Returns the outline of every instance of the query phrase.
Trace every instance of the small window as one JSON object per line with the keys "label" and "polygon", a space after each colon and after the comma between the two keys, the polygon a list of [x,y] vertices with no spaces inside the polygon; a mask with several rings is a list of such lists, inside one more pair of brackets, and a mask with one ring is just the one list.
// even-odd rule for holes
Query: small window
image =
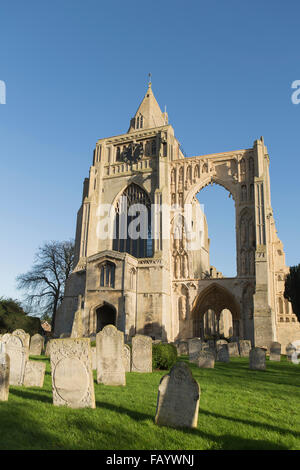
{"label": "small window", "polygon": [[115,286],[115,267],[114,263],[106,262],[101,265],[100,270],[100,286],[103,287],[109,287],[114,288]]}

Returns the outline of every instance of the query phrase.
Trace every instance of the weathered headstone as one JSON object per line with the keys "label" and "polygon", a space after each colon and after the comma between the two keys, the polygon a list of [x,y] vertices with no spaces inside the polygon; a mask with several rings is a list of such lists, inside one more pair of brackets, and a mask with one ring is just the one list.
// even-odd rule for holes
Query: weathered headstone
{"label": "weathered headstone", "polygon": [[97,335],[96,339],[97,357],[97,382],[106,385],[126,385],[125,368],[124,370],[123,359],[124,334],[112,325],[106,325]]}
{"label": "weathered headstone", "polygon": [[123,348],[123,361],[125,372],[130,372],[131,370],[131,350],[129,345],[125,344]]}
{"label": "weathered headstone", "polygon": [[50,351],[51,341],[49,338],[46,344],[45,351],[45,355],[46,357],[50,357]]}
{"label": "weathered headstone", "polygon": [[216,342],[216,350],[218,353],[218,351],[224,344],[226,345],[229,343],[225,340],[222,339],[218,340]]}
{"label": "weathered headstone", "polygon": [[192,362],[196,363],[197,361],[197,356],[200,351],[201,351],[202,347],[202,342],[200,338],[193,338],[188,340],[188,347],[189,357],[189,361]]}
{"label": "weathered headstone", "polygon": [[207,350],[205,351],[200,351],[198,354],[197,360],[197,364],[199,368],[214,368],[215,362],[215,357],[211,350]]}
{"label": "weathered headstone", "polygon": [[226,363],[230,362],[230,358],[229,355],[227,341],[226,344],[219,345],[217,352],[217,356],[216,360],[219,362],[223,362]]}
{"label": "weathered headstone", "polygon": [[12,335],[19,337],[21,339],[26,352],[27,358],[28,360],[29,356],[30,339],[30,335],[27,333],[22,329],[17,329],[13,331]]}
{"label": "weathered headstone", "polygon": [[266,368],[266,352],[263,348],[256,347],[252,349],[251,350],[249,354],[249,368],[253,370],[265,370]]}
{"label": "weathered headstone", "polygon": [[23,385],[26,387],[43,387],[45,374],[46,364],[42,362],[38,361],[33,361],[29,360],[26,362],[25,371]]}
{"label": "weathered headstone", "polygon": [[132,364],[131,368],[132,372],[142,372],[140,373],[152,372],[152,341],[151,337],[146,336],[138,334],[132,338]]}
{"label": "weathered headstone", "polygon": [[50,356],[52,380],[53,404],[57,406],[61,406],[65,405],[72,408],[82,408],[86,407],[95,408],[95,400],[90,341],[89,338],[70,338],[66,339],[55,339],[51,340]]}
{"label": "weathered headstone", "polygon": [[238,357],[240,356],[238,347],[238,343],[236,342],[232,342],[228,343],[228,348],[229,356],[232,357]]}
{"label": "weathered headstone", "polygon": [[10,359],[10,375],[9,380],[11,385],[21,386],[23,383],[25,367],[28,354],[28,350],[23,344],[22,338],[18,335],[17,335],[7,333],[2,336],[2,342],[6,344],[6,352]]}
{"label": "weathered headstone", "polygon": [[9,392],[9,385],[10,365],[10,358],[8,354],[6,354],[6,348],[5,344],[0,342],[0,401],[6,401],[8,400]]}
{"label": "weathered headstone", "polygon": [[176,343],[176,347],[177,349],[178,355],[187,355],[189,354],[188,347],[188,342],[186,341],[178,341],[180,342]]}
{"label": "weathered headstone", "polygon": [[270,351],[269,360],[272,361],[280,361],[281,359],[281,344],[278,342],[272,342],[270,347]]}
{"label": "weathered headstone", "polygon": [[251,345],[251,341],[249,340],[240,340],[239,343],[240,356],[243,357],[249,357],[249,354],[252,347]]}
{"label": "weathered headstone", "polygon": [[36,334],[31,337],[30,345],[30,349],[29,354],[32,355],[41,355],[44,347],[44,338],[40,334]]}
{"label": "weathered headstone", "polygon": [[286,347],[286,352],[287,360],[290,361],[292,360],[292,357],[294,353],[295,353],[297,348],[296,347],[296,346],[291,343],[289,343]]}
{"label": "weathered headstone", "polygon": [[182,362],[177,362],[172,368],[169,373],[162,378],[159,385],[157,404],[155,419],[155,423],[159,425],[174,427],[184,427],[193,428],[197,427],[199,406],[200,390],[200,386],[193,377],[188,365]]}
{"label": "weathered headstone", "polygon": [[82,297],[83,296],[79,295],[78,300],[78,307],[74,315],[73,323],[72,328],[71,334],[71,338],[79,338],[83,337],[83,331],[82,312]]}

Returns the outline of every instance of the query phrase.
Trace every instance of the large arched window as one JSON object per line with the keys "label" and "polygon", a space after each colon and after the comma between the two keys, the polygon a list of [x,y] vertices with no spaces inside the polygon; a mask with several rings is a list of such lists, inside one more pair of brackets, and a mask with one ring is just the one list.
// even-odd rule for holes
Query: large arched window
{"label": "large arched window", "polygon": [[153,244],[151,234],[151,202],[147,193],[138,185],[131,183],[125,190],[120,197],[116,205],[115,212],[116,210],[114,229],[113,250],[121,252],[126,252],[138,258],[153,257]]}

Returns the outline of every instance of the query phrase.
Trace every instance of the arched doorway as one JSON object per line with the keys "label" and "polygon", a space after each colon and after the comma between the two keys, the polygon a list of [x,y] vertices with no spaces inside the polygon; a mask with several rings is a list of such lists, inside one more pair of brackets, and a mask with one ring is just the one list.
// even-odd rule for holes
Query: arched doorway
{"label": "arched doorway", "polygon": [[100,307],[96,309],[96,316],[97,320],[96,333],[97,333],[102,330],[105,326],[110,324],[115,325],[116,323],[116,309],[112,306],[106,303]]}
{"label": "arched doorway", "polygon": [[[222,334],[220,330],[226,326],[226,332],[231,336],[240,336],[240,310],[235,298],[227,289],[215,283],[213,283],[201,292],[198,297],[192,312],[192,323],[193,336],[204,338],[208,336],[218,335]],[[225,319],[226,325],[224,325],[224,317]]]}

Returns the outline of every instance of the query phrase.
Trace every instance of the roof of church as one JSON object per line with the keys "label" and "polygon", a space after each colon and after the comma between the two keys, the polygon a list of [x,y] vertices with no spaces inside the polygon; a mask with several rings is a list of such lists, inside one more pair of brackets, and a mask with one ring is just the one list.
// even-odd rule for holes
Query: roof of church
{"label": "roof of church", "polygon": [[168,124],[168,117],[166,112],[162,112],[158,103],[154,95],[152,90],[152,86],[151,82],[149,82],[147,91],[133,119],[131,119],[130,127],[128,132],[132,132],[138,129],[148,129],[163,126]]}

